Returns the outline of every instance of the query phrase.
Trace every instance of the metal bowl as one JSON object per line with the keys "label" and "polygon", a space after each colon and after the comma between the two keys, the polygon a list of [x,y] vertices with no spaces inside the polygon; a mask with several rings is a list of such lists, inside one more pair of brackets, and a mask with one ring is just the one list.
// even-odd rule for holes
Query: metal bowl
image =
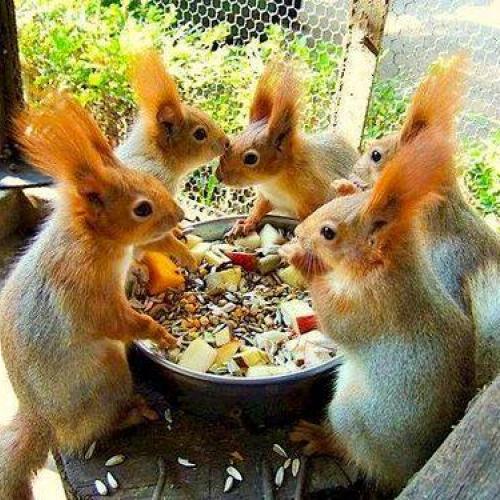
{"label": "metal bowl", "polygon": [[[141,342],[137,341],[131,353],[133,363],[139,366],[142,374],[147,373],[151,379],[158,383],[167,398],[175,400],[181,408],[191,413],[212,419],[235,417],[252,426],[258,426],[290,422],[300,416],[309,416],[320,411],[331,397],[334,372],[340,363],[337,357],[323,364],[292,373],[267,377],[252,378],[242,377],[230,377],[206,373],[195,372],[168,361]],[[221,239],[239,217],[226,217],[193,224],[186,232],[193,233],[208,241]],[[293,219],[277,216],[267,216],[261,224],[270,223],[277,228],[294,228],[298,223]]]}

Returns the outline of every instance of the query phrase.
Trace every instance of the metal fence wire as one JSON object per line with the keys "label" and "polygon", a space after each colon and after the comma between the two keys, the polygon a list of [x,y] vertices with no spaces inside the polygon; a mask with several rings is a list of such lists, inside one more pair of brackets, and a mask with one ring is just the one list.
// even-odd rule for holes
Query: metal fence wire
{"label": "metal fence wire", "polygon": [[[142,23],[152,21],[151,36],[162,49],[170,70],[177,79],[185,99],[207,111],[219,121],[229,135],[235,135],[245,127],[253,89],[269,57],[276,53],[295,60],[304,81],[303,123],[306,130],[322,130],[336,122],[335,112],[344,68],[343,63],[353,22],[352,11],[361,3],[389,7],[363,135],[364,142],[383,135],[398,127],[412,93],[432,62],[441,56],[447,56],[465,48],[470,52],[472,64],[469,88],[460,122],[460,136],[469,153],[469,160],[477,163],[483,160],[491,163],[496,184],[493,195],[486,193],[486,212],[499,213],[498,201],[500,197],[500,115],[496,99],[500,92],[500,0],[359,0],[100,0],[100,5],[114,4],[124,9],[136,5],[154,7]],[[189,199],[201,202],[211,209],[228,214],[247,212],[253,201],[252,189],[234,190],[219,185],[212,174],[213,165],[208,165],[193,174],[187,181],[184,196]],[[29,17],[29,0],[19,0],[25,7],[22,17]],[[204,64],[192,64],[194,50],[198,50],[198,59],[204,59]],[[466,175],[483,175],[484,170],[472,170]],[[158,26],[168,26],[168,33],[158,33]],[[134,35],[133,31],[120,35],[122,41]],[[31,0],[39,5],[47,0]]]}

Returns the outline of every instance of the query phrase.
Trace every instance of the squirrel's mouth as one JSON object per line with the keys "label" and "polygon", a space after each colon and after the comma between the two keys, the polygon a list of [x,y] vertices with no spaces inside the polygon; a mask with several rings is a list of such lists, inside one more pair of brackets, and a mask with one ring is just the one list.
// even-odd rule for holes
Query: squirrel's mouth
{"label": "squirrel's mouth", "polygon": [[298,239],[296,239],[291,242],[283,246],[280,253],[289,263],[297,268],[304,276],[307,279],[326,273],[328,271],[328,267],[320,257],[310,249],[305,249]]}

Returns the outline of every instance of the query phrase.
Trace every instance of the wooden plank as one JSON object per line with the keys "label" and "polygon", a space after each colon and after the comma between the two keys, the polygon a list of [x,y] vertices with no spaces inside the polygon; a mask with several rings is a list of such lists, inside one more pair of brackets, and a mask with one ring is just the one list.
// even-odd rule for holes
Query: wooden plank
{"label": "wooden plank", "polygon": [[471,499],[492,500],[500,498],[500,484],[499,480],[500,462],[500,374],[493,383],[479,396],[465,416],[427,463],[403,491],[397,499],[418,500],[428,498],[437,498],[441,500],[462,499]]}
{"label": "wooden plank", "polygon": [[13,113],[23,102],[21,78],[16,25],[14,0],[2,0],[0,3],[0,110],[0,153],[3,149],[8,139],[8,131],[9,121]]}
{"label": "wooden plank", "polygon": [[385,21],[389,6],[389,0],[351,0],[351,18],[344,50],[344,57],[340,77],[340,83],[334,108],[333,122],[340,133],[356,148],[360,146],[370,99],[371,92],[380,52]]}

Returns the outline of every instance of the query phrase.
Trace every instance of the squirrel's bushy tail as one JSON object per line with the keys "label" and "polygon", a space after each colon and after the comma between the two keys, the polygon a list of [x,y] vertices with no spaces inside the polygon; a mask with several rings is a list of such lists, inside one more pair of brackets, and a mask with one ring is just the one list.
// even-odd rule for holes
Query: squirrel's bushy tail
{"label": "squirrel's bushy tail", "polygon": [[31,480],[34,473],[44,466],[51,444],[52,436],[50,428],[37,419],[29,417],[22,413],[18,413],[8,425],[0,429],[0,500],[28,500],[33,498],[31,487]]}

